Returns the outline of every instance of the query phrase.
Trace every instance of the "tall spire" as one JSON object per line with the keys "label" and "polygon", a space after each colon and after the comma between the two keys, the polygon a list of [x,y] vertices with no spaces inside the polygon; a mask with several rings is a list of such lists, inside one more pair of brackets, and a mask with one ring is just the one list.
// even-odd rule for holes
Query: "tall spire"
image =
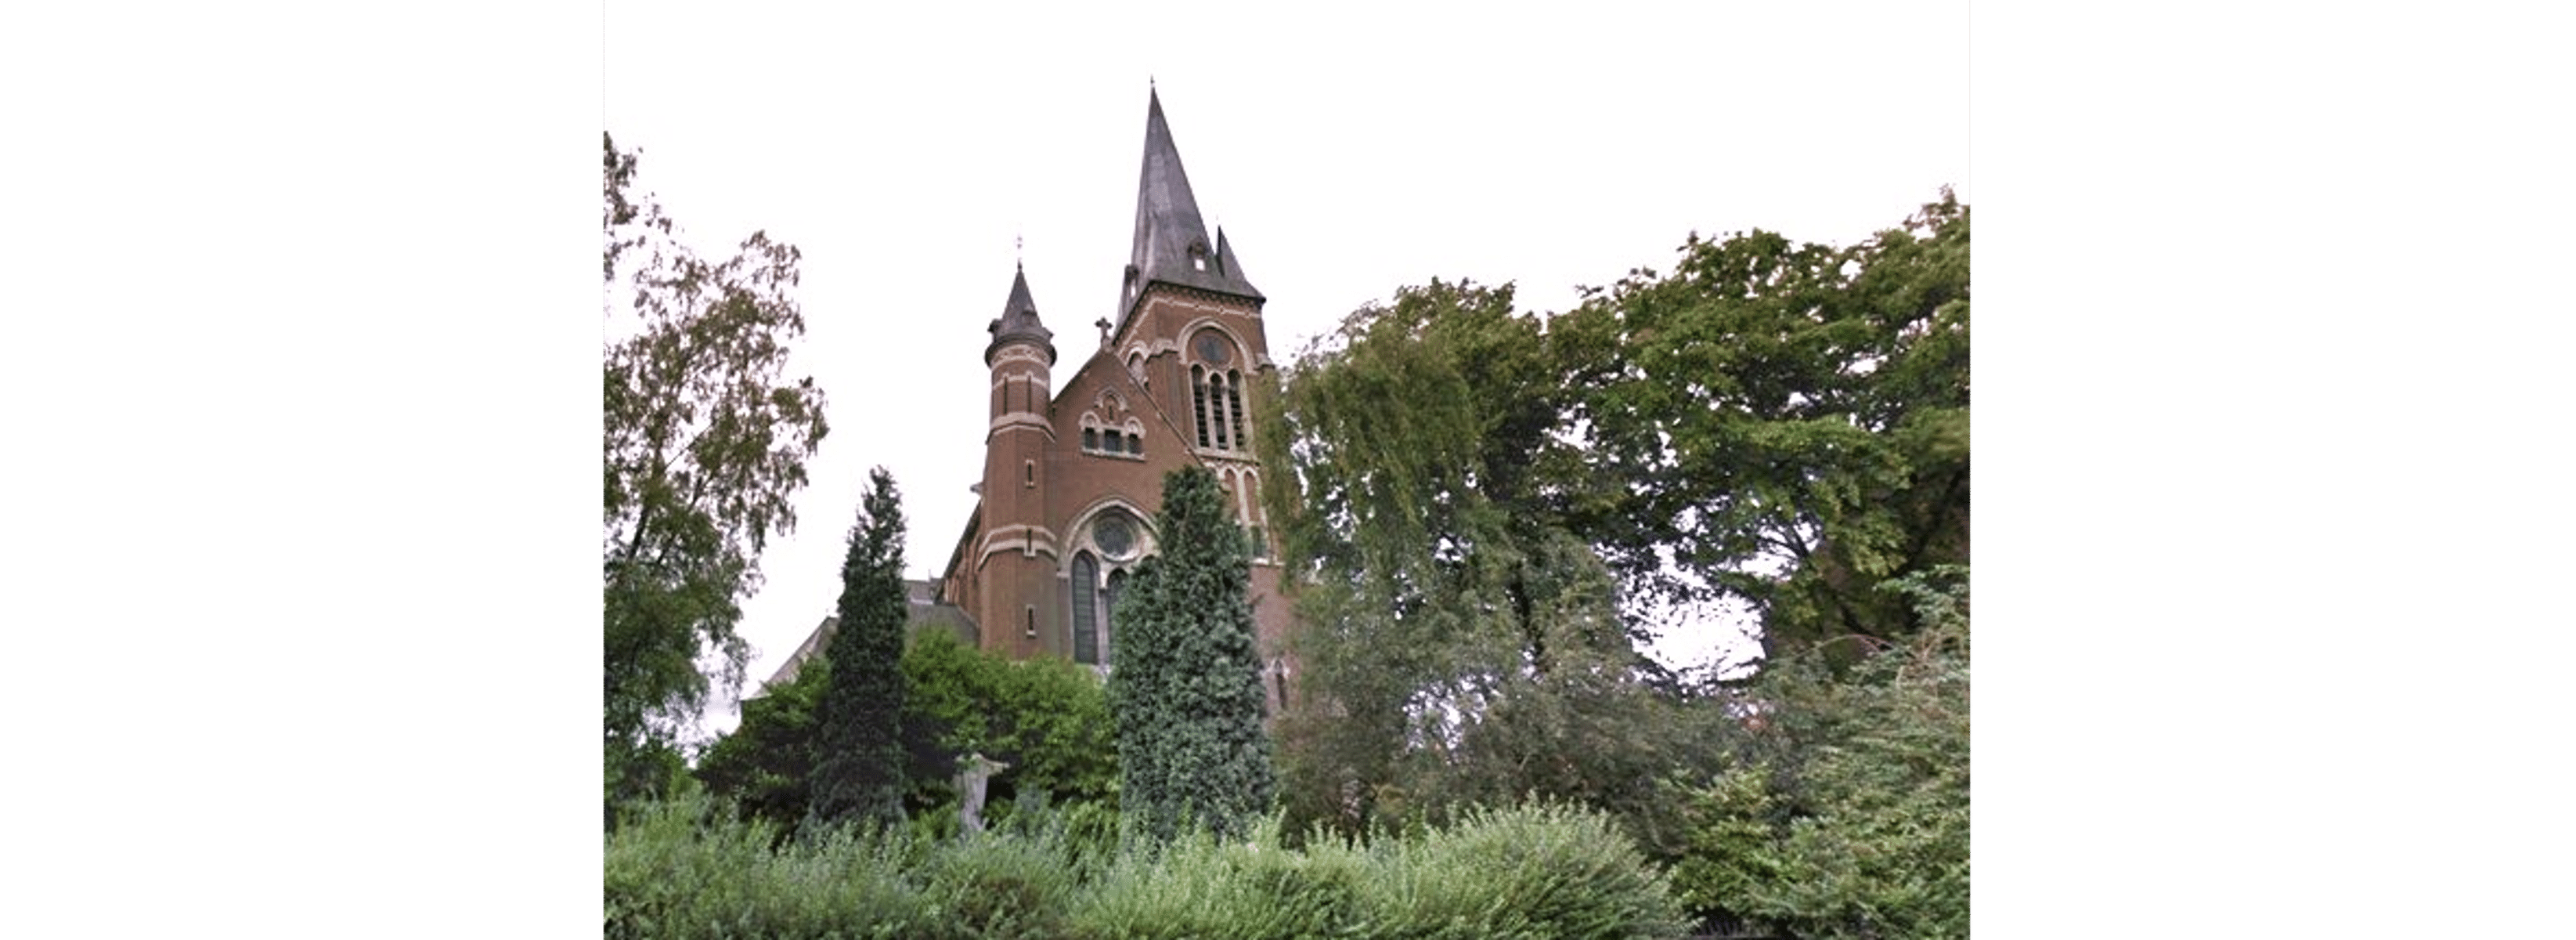
{"label": "tall spire", "polygon": [[1201,216],[1161,106],[1158,91],[1149,90],[1149,108],[1131,257],[1119,303],[1117,320],[1121,322],[1147,283],[1159,281],[1261,300],[1262,296],[1241,274],[1222,239],[1211,239]]}
{"label": "tall spire", "polygon": [[1032,343],[1043,349],[1051,366],[1057,356],[1051,342],[1052,333],[1040,321],[1022,268],[1015,264],[1015,278],[1003,314],[988,324],[988,331],[994,335],[985,352],[986,363],[990,365],[995,352],[1004,345],[1016,342]]}

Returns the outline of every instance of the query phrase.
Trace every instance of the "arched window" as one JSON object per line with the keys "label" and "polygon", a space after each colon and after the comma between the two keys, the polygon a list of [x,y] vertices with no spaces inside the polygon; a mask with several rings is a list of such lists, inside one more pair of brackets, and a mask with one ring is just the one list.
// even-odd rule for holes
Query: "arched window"
{"label": "arched window", "polygon": [[1202,448],[1211,447],[1211,431],[1206,370],[1201,366],[1193,365],[1191,374],[1197,445]]}
{"label": "arched window", "polygon": [[1265,527],[1261,525],[1262,513],[1258,471],[1247,468],[1240,471],[1234,494],[1237,500],[1237,517],[1246,537],[1248,557],[1254,560],[1267,560],[1269,556]]}
{"label": "arched window", "polygon": [[1239,449],[1248,449],[1248,427],[1245,422],[1244,409],[1240,390],[1241,376],[1239,371],[1229,370],[1225,388],[1226,400],[1230,415],[1230,424],[1233,430],[1234,446]]}
{"label": "arched window", "polygon": [[1224,410],[1226,401],[1231,398],[1231,389],[1224,374],[1212,374],[1209,379],[1211,390],[1210,409],[1213,413],[1215,446],[1219,449],[1233,449],[1229,423]]}
{"label": "arched window", "polygon": [[1216,329],[1204,329],[1197,334],[1192,348],[1199,361],[1191,366],[1193,416],[1195,420],[1197,441],[1199,448],[1235,451],[1250,451],[1249,430],[1240,369],[1226,367],[1234,358],[1232,341]]}
{"label": "arched window", "polygon": [[1113,637],[1116,625],[1114,612],[1118,604],[1126,574],[1124,569],[1114,571],[1109,575],[1104,592],[1103,628],[1100,640],[1100,659],[1103,664],[1114,664],[1114,648]]}
{"label": "arched window", "polygon": [[1093,451],[1099,449],[1099,432],[1095,429],[1086,426],[1082,431],[1081,446],[1084,451]]}
{"label": "arched window", "polygon": [[1096,617],[1098,566],[1088,553],[1077,554],[1072,568],[1070,606],[1072,629],[1072,652],[1074,661],[1086,664],[1101,663]]}

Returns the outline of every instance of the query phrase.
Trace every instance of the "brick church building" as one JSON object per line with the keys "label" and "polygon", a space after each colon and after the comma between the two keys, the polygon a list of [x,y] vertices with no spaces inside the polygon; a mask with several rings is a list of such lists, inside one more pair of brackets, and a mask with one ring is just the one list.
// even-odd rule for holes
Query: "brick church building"
{"label": "brick church building", "polygon": [[[1157,95],[1150,93],[1131,253],[1113,312],[1095,321],[1096,345],[1084,350],[1080,333],[1060,347],[1023,272],[1015,273],[1001,312],[988,325],[989,418],[979,497],[938,581],[911,585],[913,625],[951,629],[984,648],[1017,658],[1051,655],[1105,667],[1116,661],[1118,640],[1110,620],[1129,570],[1156,551],[1155,519],[1166,472],[1189,465],[1215,473],[1252,545],[1250,592],[1274,715],[1288,679],[1283,644],[1289,611],[1277,591],[1281,571],[1258,494],[1261,472],[1251,441],[1255,396],[1272,370],[1262,313],[1265,297],[1249,282],[1223,230],[1211,233],[1203,221]],[[770,682],[792,681],[798,663],[821,650],[834,625],[827,620]],[[1061,367],[1070,373],[1052,395],[1052,376]]]}

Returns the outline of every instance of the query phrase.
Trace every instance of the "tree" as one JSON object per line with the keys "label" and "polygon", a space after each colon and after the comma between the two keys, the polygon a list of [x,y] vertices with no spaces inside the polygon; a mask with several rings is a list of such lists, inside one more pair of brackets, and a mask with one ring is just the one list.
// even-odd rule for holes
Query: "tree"
{"label": "tree", "polygon": [[1101,678],[1091,669],[1054,656],[1019,661],[965,644],[947,630],[925,630],[911,638],[903,659],[906,690],[903,730],[915,777],[911,806],[928,810],[957,798],[949,782],[964,757],[976,753],[1007,766],[989,780],[987,819],[1002,819],[1016,799],[1033,805],[1112,804],[1118,774],[1113,726]]}
{"label": "tree", "polygon": [[1457,807],[1534,793],[1584,801],[1636,821],[1653,801],[1652,781],[1670,749],[1671,709],[1653,693],[1662,671],[1638,653],[1620,613],[1615,584],[1582,538],[1564,528],[1557,479],[1573,475],[1580,459],[1555,433],[1567,399],[1539,322],[1512,311],[1512,289],[1437,282],[1399,291],[1392,305],[1365,307],[1301,357],[1275,408],[1267,411],[1269,458],[1290,469],[1268,495],[1289,547],[1300,627],[1291,642],[1301,666],[1301,692],[1281,726],[1292,824],[1323,821],[1353,832],[1377,822],[1445,818]]}
{"label": "tree", "polygon": [[1249,574],[1245,535],[1228,519],[1217,478],[1204,468],[1186,467],[1166,474],[1157,531],[1162,553],[1138,566],[1113,614],[1120,655],[1107,683],[1122,777],[1121,809],[1133,832],[1152,838],[1169,838],[1185,824],[1238,835],[1271,806],[1275,785],[1263,720],[1264,694],[1247,590]]}
{"label": "tree", "polygon": [[[755,232],[723,263],[705,262],[675,238],[676,226],[652,197],[632,194],[639,159],[603,135],[603,283],[615,297],[622,271],[632,319],[611,319],[603,366],[603,542],[604,734],[611,801],[654,786],[649,755],[670,751],[716,687],[738,688],[748,651],[735,630],[742,601],[760,586],[758,558],[769,536],[793,530],[792,496],[807,482],[805,464],[827,432],[823,395],[810,378],[782,379],[790,342],[804,332],[802,315],[790,292],[798,280],[798,250]],[[718,676],[712,683],[701,664],[712,665]]]}
{"label": "tree", "polygon": [[732,800],[745,814],[772,822],[780,833],[791,832],[807,814],[811,801],[811,779],[815,756],[816,710],[829,678],[829,660],[818,658],[804,664],[792,683],[768,688],[763,696],[743,702],[741,721],[733,732],[719,737],[702,754],[695,769],[696,777],[714,794]]}
{"label": "tree", "polygon": [[870,472],[870,485],[849,536],[838,606],[838,628],[826,647],[830,675],[817,709],[817,752],[811,784],[813,816],[828,822],[862,819],[890,822],[902,818],[906,758],[900,729],[905,689],[901,666],[909,608],[902,576],[905,524],[894,482],[883,466]]}
{"label": "tree", "polygon": [[[904,691],[899,727],[907,757],[907,808],[918,814],[952,807],[957,797],[949,782],[963,756],[976,752],[1008,766],[991,780],[988,819],[1006,817],[1015,799],[1037,805],[1114,804],[1117,773],[1114,736],[1101,678],[1090,669],[1056,657],[1018,661],[967,645],[947,630],[923,630],[908,637],[901,661]],[[713,794],[732,800],[745,814],[775,823],[779,833],[792,833],[808,816],[819,729],[816,713],[830,674],[830,659],[818,656],[804,664],[793,681],[744,703],[742,723],[705,750],[694,772]]]}
{"label": "tree", "polygon": [[1915,611],[1876,588],[1884,582],[1967,560],[1969,489],[1969,210],[1947,191],[1903,224],[1853,248],[1800,244],[1762,230],[1721,240],[1689,239],[1671,276],[1639,271],[1548,324],[1554,355],[1571,396],[1562,427],[1588,453],[1580,474],[1559,479],[1569,493],[1564,522],[1597,547],[1635,595],[1686,604],[1722,600],[1740,602],[1759,615],[1772,654],[1849,636],[1857,641],[1899,639],[1922,628]]}
{"label": "tree", "polygon": [[1890,581],[1889,600],[1910,605],[1925,627],[1902,642],[1871,644],[1837,669],[1827,666],[1821,649],[1798,650],[1773,663],[1742,692],[1746,721],[1738,723],[1733,765],[1686,788],[1688,840],[1674,868],[1675,884],[1691,906],[1752,918],[1807,938],[1966,937],[1969,911],[1969,656],[1966,570],[1947,566]]}

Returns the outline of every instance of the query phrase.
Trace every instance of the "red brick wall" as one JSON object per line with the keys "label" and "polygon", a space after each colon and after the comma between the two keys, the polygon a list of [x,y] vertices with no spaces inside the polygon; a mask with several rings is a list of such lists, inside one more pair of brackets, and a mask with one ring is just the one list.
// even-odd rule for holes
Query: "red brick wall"
{"label": "red brick wall", "polygon": [[[1157,284],[1149,287],[1112,345],[1104,348],[1084,337],[1067,336],[1058,353],[1074,373],[1042,411],[1051,436],[1008,424],[1008,413],[1022,409],[1011,376],[1035,374],[1042,389],[1045,370],[997,350],[993,410],[997,425],[989,437],[980,526],[969,532],[947,581],[953,598],[976,619],[985,647],[1014,656],[1070,655],[1070,567],[1083,520],[1107,503],[1132,507],[1149,529],[1160,506],[1162,479],[1172,469],[1193,464],[1241,470],[1258,468],[1248,444],[1218,453],[1198,450],[1188,367],[1200,359],[1189,343],[1198,330],[1214,325],[1233,341],[1227,364],[1243,377],[1243,418],[1251,419],[1262,378],[1270,369],[1265,331],[1256,302]],[[1254,563],[1251,588],[1256,624],[1265,659],[1282,648],[1289,620],[1286,601],[1276,596],[1280,569],[1266,560]],[[1084,415],[1089,414],[1103,427],[1140,432],[1145,451],[1141,458],[1083,451]],[[1142,356],[1147,384],[1141,388],[1129,371],[1130,356]],[[1036,609],[1037,637],[1026,636],[1027,610]],[[1026,485],[1027,461],[1036,461],[1037,486]]]}

